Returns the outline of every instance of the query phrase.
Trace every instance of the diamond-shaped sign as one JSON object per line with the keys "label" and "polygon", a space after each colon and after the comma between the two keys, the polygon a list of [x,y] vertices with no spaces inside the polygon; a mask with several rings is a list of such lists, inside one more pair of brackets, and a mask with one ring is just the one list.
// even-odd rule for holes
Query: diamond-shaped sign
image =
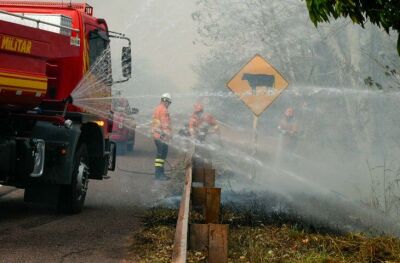
{"label": "diamond-shaped sign", "polygon": [[261,115],[266,109],[282,92],[288,86],[288,82],[283,77],[275,68],[259,55],[256,55],[227,83],[227,87],[233,91],[253,112],[257,116]]}

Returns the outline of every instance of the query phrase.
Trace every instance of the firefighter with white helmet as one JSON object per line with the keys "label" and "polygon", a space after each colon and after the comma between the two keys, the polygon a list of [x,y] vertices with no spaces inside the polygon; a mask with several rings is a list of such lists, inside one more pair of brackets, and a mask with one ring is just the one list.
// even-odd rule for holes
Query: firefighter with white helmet
{"label": "firefighter with white helmet", "polygon": [[164,167],[165,163],[168,153],[168,144],[171,138],[172,133],[170,117],[168,110],[168,108],[172,102],[172,96],[168,93],[166,93],[161,96],[160,104],[155,108],[153,115],[152,126],[152,133],[155,143],[157,149],[157,153],[155,161],[155,176],[157,180],[169,180],[170,178],[165,175]]}

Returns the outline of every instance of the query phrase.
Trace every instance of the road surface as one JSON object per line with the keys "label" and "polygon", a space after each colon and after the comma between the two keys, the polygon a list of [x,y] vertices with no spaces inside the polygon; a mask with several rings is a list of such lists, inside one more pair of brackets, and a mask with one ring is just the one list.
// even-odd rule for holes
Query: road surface
{"label": "road surface", "polygon": [[[68,215],[58,214],[51,208],[30,204],[23,203],[23,191],[8,187],[0,186],[0,262],[121,262],[127,253],[128,239],[141,223],[141,217],[146,206],[153,204],[163,197],[159,191],[150,191],[154,185],[153,176],[136,174],[116,171],[109,180],[101,181],[90,181],[89,190],[86,201],[86,207],[82,213],[77,215]],[[154,143],[150,140],[138,135],[136,149],[132,156],[123,157],[118,159],[118,166],[123,169],[149,172],[153,172],[154,148]]]}

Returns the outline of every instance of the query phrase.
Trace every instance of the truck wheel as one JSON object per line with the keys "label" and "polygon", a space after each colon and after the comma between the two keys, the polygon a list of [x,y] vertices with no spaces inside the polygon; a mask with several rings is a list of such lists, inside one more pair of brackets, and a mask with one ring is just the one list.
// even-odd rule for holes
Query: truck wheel
{"label": "truck wheel", "polygon": [[84,205],[86,195],[88,187],[89,177],[88,155],[87,148],[85,144],[81,144],[75,154],[73,165],[73,169],[71,185],[67,185],[63,187],[61,194],[61,200],[60,207],[63,212],[72,213],[77,213],[81,212]]}

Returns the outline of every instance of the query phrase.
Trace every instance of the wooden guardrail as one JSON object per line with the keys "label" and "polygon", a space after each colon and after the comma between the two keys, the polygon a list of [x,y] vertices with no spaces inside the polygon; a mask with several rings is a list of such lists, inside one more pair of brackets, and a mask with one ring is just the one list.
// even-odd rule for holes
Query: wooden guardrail
{"label": "wooden guardrail", "polygon": [[187,251],[188,227],[189,218],[190,200],[192,180],[192,166],[191,164],[186,168],[185,179],[185,184],[180,205],[176,229],[174,247],[173,251],[172,262],[181,263],[186,263]]}
{"label": "wooden guardrail", "polygon": [[[228,260],[228,240],[228,225],[219,224],[220,216],[221,188],[215,188],[215,171],[212,167],[210,159],[205,157],[206,153],[199,153],[202,149],[193,149],[186,163],[185,184],[180,205],[176,229],[172,260],[173,263],[182,263],[186,262],[187,254],[188,249],[207,251],[208,262],[213,263],[226,263]],[[204,219],[202,224],[190,224],[190,212],[195,210],[200,211]]]}

